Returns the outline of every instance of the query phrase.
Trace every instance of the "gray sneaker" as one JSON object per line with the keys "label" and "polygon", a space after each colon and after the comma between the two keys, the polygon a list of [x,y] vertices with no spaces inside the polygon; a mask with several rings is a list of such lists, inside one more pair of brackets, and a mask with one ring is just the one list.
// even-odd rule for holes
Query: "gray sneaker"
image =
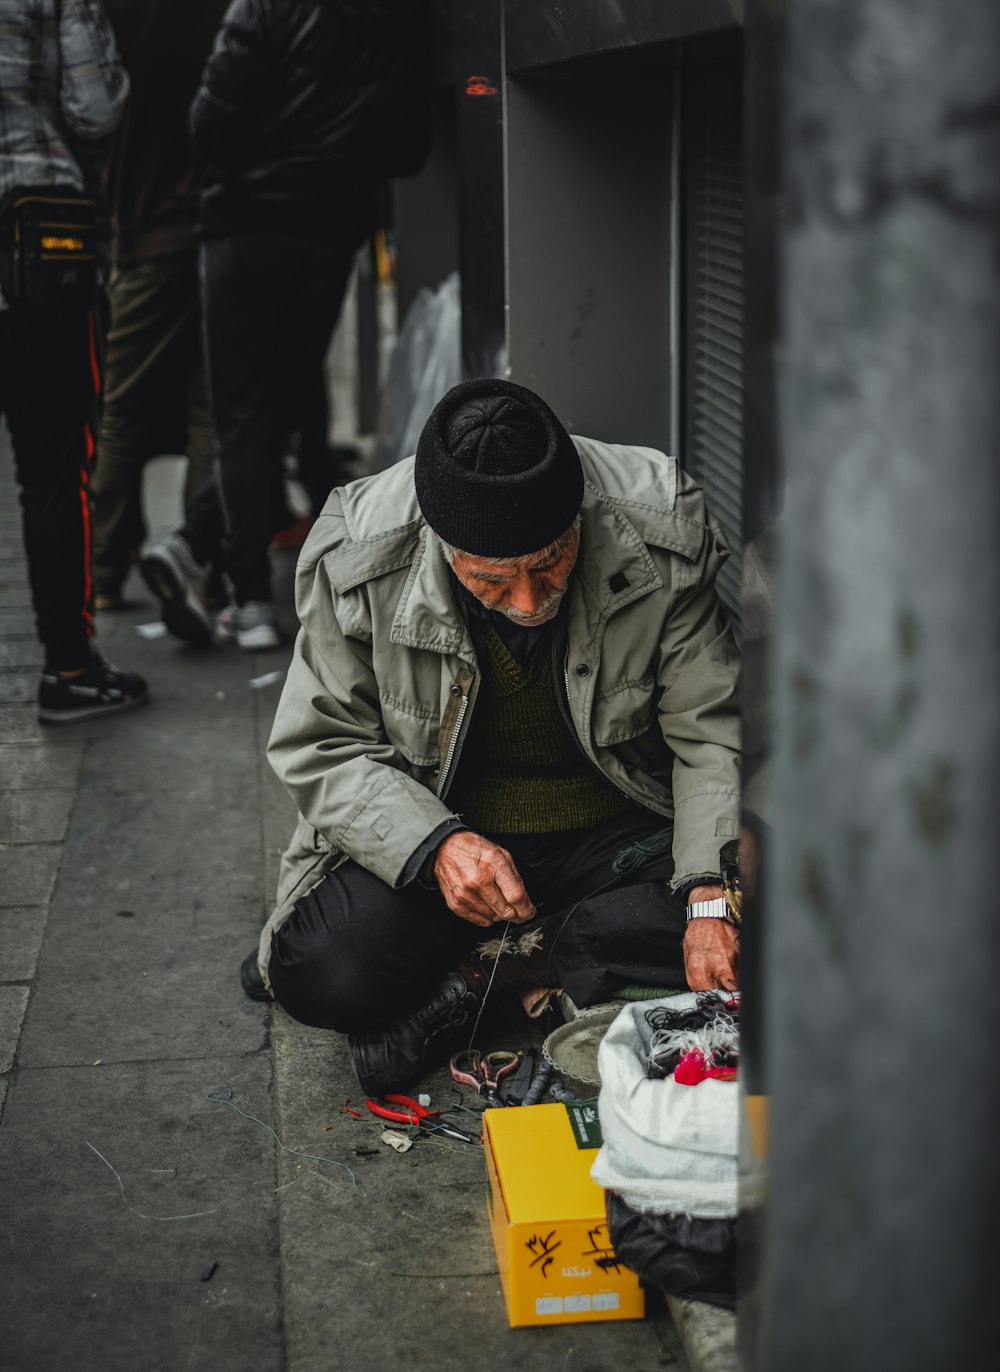
{"label": "gray sneaker", "polygon": [[188,544],[179,534],[172,533],[142,556],[139,565],[140,573],[147,586],[160,602],[162,619],[168,630],[182,640],[202,646],[210,646],[214,640],[212,618],[204,599],[208,571],[196,562]]}
{"label": "gray sneaker", "polygon": [[240,649],[247,651],[257,651],[273,649],[281,646],[282,638],[277,622],[276,608],[273,602],[248,601],[243,607],[232,605],[219,613],[216,627],[218,637],[224,640],[235,641]]}

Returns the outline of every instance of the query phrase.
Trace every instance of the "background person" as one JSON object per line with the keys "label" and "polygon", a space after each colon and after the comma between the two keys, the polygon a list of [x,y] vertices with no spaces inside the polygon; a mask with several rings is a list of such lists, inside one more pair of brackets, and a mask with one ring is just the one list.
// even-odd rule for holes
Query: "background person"
{"label": "background person", "polygon": [[279,516],[275,503],[287,441],[306,407],[305,392],[320,372],[358,248],[375,225],[378,187],[386,177],[419,171],[430,145],[429,69],[424,59],[424,7],[415,0],[234,0],[226,15],[190,113],[193,138],[203,169],[200,230],[204,320],[211,407],[218,453],[218,490],[195,500],[181,529],[148,553],[141,565],[146,582],[162,600],[164,621],[178,637],[205,642],[213,630],[203,603],[204,571],[224,541],[226,571],[233,585],[234,605],[220,617],[220,629],[250,651],[279,644],[268,550]]}
{"label": "background person", "polygon": [[142,495],[143,471],[149,459],[165,453],[187,453],[188,467],[183,500],[186,508],[209,477],[212,460],[212,433],[204,379],[195,226],[198,210],[198,187],[188,125],[188,110],[228,0],[105,0],[130,82],[130,96],[124,119],[112,137],[107,158],[107,189],[112,222],[111,321],[106,350],[105,397],[93,479],[95,604],[98,611],[120,607],[124,582],[146,536]]}
{"label": "background person", "polygon": [[[41,304],[29,299],[5,299],[0,293],[0,412],[5,416],[12,439],[33,608],[45,659],[38,692],[39,718],[46,723],[70,722],[129,709],[147,700],[146,683],[138,674],[120,671],[104,661],[92,645],[93,620],[89,483],[101,382],[100,331],[95,308],[79,302]],[[99,197],[99,186],[82,169],[96,167],[94,147],[121,120],[129,85],[107,20],[97,0],[0,0],[0,197],[20,187],[67,187]]]}

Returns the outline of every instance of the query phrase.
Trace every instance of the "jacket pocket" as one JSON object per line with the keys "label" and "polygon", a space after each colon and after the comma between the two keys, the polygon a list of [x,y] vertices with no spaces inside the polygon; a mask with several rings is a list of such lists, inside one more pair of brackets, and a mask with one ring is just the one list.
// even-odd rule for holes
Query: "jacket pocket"
{"label": "jacket pocket", "polygon": [[636,738],[650,729],[654,716],[654,696],[656,685],[654,677],[650,674],[638,680],[625,679],[613,688],[598,695],[594,702],[592,724],[593,739],[597,746],[607,747]]}
{"label": "jacket pocket", "polygon": [[380,692],[380,706],[384,728],[389,741],[414,768],[433,768],[438,762],[437,736],[439,723],[438,712],[418,703],[401,700]]}

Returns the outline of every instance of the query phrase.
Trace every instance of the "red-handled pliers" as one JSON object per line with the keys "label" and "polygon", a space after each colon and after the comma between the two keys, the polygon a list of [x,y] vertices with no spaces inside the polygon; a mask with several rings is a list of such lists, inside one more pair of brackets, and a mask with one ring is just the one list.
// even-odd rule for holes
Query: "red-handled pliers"
{"label": "red-handled pliers", "polygon": [[400,1108],[393,1109],[388,1105],[369,1099],[365,1100],[367,1107],[373,1114],[387,1120],[415,1126],[429,1134],[438,1134],[468,1143],[477,1142],[473,1137],[443,1122],[438,1111],[432,1111],[420,1105],[416,1100],[404,1095],[389,1094],[383,1099],[392,1105]]}

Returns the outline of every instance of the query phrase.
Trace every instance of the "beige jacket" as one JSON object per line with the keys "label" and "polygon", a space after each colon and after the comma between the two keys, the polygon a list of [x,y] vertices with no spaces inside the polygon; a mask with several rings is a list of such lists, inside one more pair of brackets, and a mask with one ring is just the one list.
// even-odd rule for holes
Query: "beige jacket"
{"label": "beige jacket", "polygon": [[[413,459],[333,492],[302,551],[295,581],[301,629],[275,718],[267,755],[296,802],[301,818],[281,866],[277,904],[260,941],[265,978],[271,935],[287,918],[295,901],[348,856],[394,887],[399,884],[408,859],[450,813],[446,798],[476,701],[480,676],[456,583],[439,545],[420,515],[413,488]],[[571,717],[584,753],[612,782],[639,804],[674,822],[675,887],[699,876],[718,876],[720,846],[739,831],[739,659],[731,631],[714,589],[715,576],[729,552],[720,528],[706,514],[702,493],[672,459],[652,449],[617,446],[575,437],[585,476],[580,551],[568,590],[565,681]]]}

